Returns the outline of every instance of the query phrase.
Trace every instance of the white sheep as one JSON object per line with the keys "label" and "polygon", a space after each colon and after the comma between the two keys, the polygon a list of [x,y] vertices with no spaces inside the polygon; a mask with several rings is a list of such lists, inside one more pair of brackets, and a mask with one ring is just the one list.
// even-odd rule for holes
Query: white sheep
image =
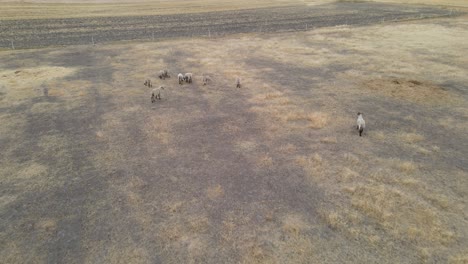
{"label": "white sheep", "polygon": [[164,90],[164,88],[165,87],[161,86],[157,88],[154,88],[152,91],[151,98],[151,102],[153,103],[157,100],[155,99],[161,100],[161,90]]}
{"label": "white sheep", "polygon": [[192,73],[186,73],[184,76],[184,80],[188,83],[192,83]]}
{"label": "white sheep", "polygon": [[203,85],[205,85],[209,82],[207,81],[211,81],[211,78],[209,76],[203,75],[202,78]]}
{"label": "white sheep", "polygon": [[241,88],[241,82],[239,77],[237,77],[236,80],[236,88]]}
{"label": "white sheep", "polygon": [[358,112],[357,125],[357,130],[359,131],[359,135],[362,136],[362,133],[365,127],[365,121],[362,116],[362,113]]}
{"label": "white sheep", "polygon": [[44,84],[39,88],[35,88],[35,90],[39,90],[42,94],[44,97],[48,97],[49,88],[45,85]]}
{"label": "white sheep", "polygon": [[146,79],[148,80],[145,80],[144,85],[150,88],[151,86],[152,88],[152,83],[150,79]]}
{"label": "white sheep", "polygon": [[170,77],[167,70],[160,70],[158,76],[161,80],[162,79],[169,78]]}
{"label": "white sheep", "polygon": [[182,84],[184,80],[184,75],[181,73],[179,73],[178,76],[178,80],[179,84]]}

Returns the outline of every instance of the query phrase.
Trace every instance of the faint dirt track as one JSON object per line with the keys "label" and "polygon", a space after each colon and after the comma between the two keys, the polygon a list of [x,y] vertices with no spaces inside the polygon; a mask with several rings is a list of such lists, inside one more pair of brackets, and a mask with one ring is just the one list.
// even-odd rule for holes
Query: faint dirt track
{"label": "faint dirt track", "polygon": [[78,18],[56,19],[7,20],[0,22],[0,48],[11,48],[12,42],[16,49],[69,45],[86,44],[128,40],[153,40],[182,37],[207,36],[215,36],[238,33],[261,32],[301,31],[313,28],[343,25],[369,25],[384,22],[437,17],[455,15],[451,11],[437,8],[374,3],[346,3],[345,2],[315,6],[299,5],[284,7],[276,7],[216,12],[169,15]]}

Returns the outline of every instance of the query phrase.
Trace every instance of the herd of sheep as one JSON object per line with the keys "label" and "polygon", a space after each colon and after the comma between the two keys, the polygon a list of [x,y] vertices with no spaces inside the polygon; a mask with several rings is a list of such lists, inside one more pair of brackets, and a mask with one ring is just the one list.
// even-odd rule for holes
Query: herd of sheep
{"label": "herd of sheep", "polygon": [[[186,73],[184,74],[180,73],[177,75],[178,81],[178,82],[181,86],[184,82],[191,84],[189,83],[192,83],[193,78],[193,74],[191,73]],[[161,100],[161,90],[165,90],[163,86],[159,86],[159,87],[152,89],[151,96],[151,102],[153,103],[157,101],[155,100]],[[158,74],[158,78],[162,79],[160,80],[165,80],[166,78],[170,78],[170,76],[167,70],[160,70]],[[211,80],[209,76],[203,75],[202,78],[203,85],[205,85]],[[152,82],[150,79],[146,79],[144,83],[144,85],[148,87],[148,88],[152,88]],[[241,83],[240,78],[236,77],[236,86],[237,88],[241,88]]]}
{"label": "herd of sheep", "polygon": [[[179,85],[180,84],[181,86],[184,82],[188,83],[192,83],[193,73],[184,73],[186,74],[179,73],[177,76]],[[161,90],[165,90],[163,86],[159,86],[159,87],[152,89],[151,96],[151,101],[153,104],[157,100],[161,100]],[[357,129],[359,133],[361,137],[365,127],[365,121],[361,113],[359,111],[357,121]],[[158,77],[163,80],[170,77],[167,70],[162,70],[158,72]],[[203,85],[206,85],[210,78],[203,74],[202,79]],[[152,83],[150,79],[144,81],[144,85],[151,89]],[[239,77],[236,77],[236,88],[241,88],[241,82]]]}

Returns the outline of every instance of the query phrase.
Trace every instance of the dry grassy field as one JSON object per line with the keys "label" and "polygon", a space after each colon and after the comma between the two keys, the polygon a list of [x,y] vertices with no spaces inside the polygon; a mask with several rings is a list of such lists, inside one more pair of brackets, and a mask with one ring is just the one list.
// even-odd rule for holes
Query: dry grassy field
{"label": "dry grassy field", "polygon": [[168,14],[163,12],[149,15],[120,15],[93,17],[88,16],[69,18],[35,18],[5,19],[0,25],[0,49],[14,48],[18,49],[100,43],[135,40],[144,41],[154,41],[178,38],[184,38],[222,36],[243,33],[307,31],[310,27],[314,29],[324,27],[346,25],[357,26],[370,25],[387,21],[393,22],[442,17],[453,17],[462,14],[455,8],[437,8],[425,6],[405,6],[383,3],[371,3],[363,2],[355,3],[339,2],[319,5],[310,5],[303,3],[297,3],[286,6],[276,6],[252,8],[240,10],[208,11],[197,13]]}
{"label": "dry grassy field", "polygon": [[[161,39],[156,42],[120,42],[23,50],[2,50],[0,57],[0,263],[468,263],[468,60],[466,45],[468,38],[468,21],[465,15],[406,21],[383,21],[373,24],[313,28],[299,32],[253,33],[193,38]],[[149,77],[155,86],[164,85],[161,101],[151,104],[150,90],[142,84]],[[361,138],[355,127],[357,112],[363,112],[367,127]],[[180,72],[193,72],[193,84],[178,85],[176,75]],[[172,77],[163,81],[157,78],[157,72],[166,67]],[[206,86],[202,85],[202,74],[208,74],[212,79]],[[235,88],[235,76],[242,78],[242,88]],[[47,97],[40,94],[43,87],[50,89]],[[271,6],[285,3],[271,1]]]}

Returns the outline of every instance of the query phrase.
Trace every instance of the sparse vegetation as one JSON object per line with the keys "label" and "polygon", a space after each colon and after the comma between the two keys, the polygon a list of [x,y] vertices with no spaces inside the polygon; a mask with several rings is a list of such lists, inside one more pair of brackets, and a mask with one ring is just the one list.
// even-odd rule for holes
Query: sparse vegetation
{"label": "sparse vegetation", "polygon": [[[0,242],[0,255],[5,263],[374,263],[466,263],[467,255],[468,147],[468,106],[465,48],[468,35],[466,16],[387,23],[314,28],[309,23],[308,31],[258,34],[254,32],[232,36],[218,36],[214,39],[202,38],[163,39],[158,42],[135,42],[25,50],[4,50],[0,52]],[[148,99],[149,89],[141,84],[150,77],[156,86],[165,85],[163,99],[152,105]],[[259,1],[251,7],[267,7],[258,12],[285,12],[286,2]],[[206,11],[237,10],[247,2],[232,2],[224,8],[211,1]],[[368,126],[362,138],[356,132],[356,114],[362,110]],[[180,86],[176,73],[193,70],[193,84]],[[62,16],[62,5],[43,14],[32,12],[31,17]],[[2,4],[1,14],[12,14],[11,6],[32,8],[35,4]],[[178,1],[168,1],[160,12],[177,13]],[[405,5],[384,5],[396,14],[408,9]],[[158,78],[159,69],[167,69],[174,77],[163,80]],[[214,80],[203,86],[202,73],[209,73]],[[102,16],[105,5],[99,3],[93,16]],[[234,88],[235,76],[242,76],[242,89]],[[197,11],[201,11],[198,0],[188,3]],[[43,96],[40,87],[49,87],[48,96]],[[116,14],[129,15],[140,7]],[[77,14],[82,14],[89,7],[78,7]],[[147,12],[153,12],[156,4],[150,3]],[[121,8],[111,5],[108,12]]]}

